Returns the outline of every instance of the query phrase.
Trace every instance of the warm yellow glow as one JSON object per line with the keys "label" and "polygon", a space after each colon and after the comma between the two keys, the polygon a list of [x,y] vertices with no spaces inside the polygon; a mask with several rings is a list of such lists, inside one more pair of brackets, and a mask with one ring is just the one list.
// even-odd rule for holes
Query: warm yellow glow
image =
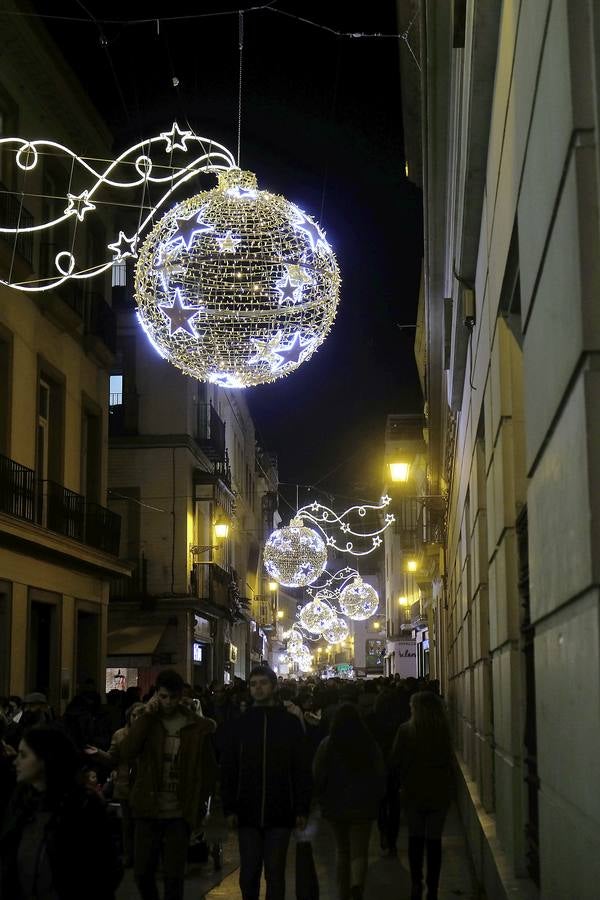
{"label": "warm yellow glow", "polygon": [[416,560],[412,559],[407,561],[407,571],[410,572],[416,572],[418,568],[418,564]]}
{"label": "warm yellow glow", "polygon": [[399,604],[402,606],[404,606],[408,604],[409,602],[408,598],[403,596],[402,595],[399,599]]}
{"label": "warm yellow glow", "polygon": [[389,464],[390,473],[392,482],[399,483],[405,483],[408,481],[410,468],[410,464],[405,462],[394,462]]}
{"label": "warm yellow glow", "polygon": [[373,625],[374,629],[377,630],[380,628],[380,623],[376,621]]}
{"label": "warm yellow glow", "polygon": [[277,591],[278,587],[278,583],[274,581],[269,581],[268,586],[269,592],[273,592]]}
{"label": "warm yellow glow", "polygon": [[229,525],[226,521],[220,520],[215,523],[214,528],[216,538],[223,539],[227,539],[229,532]]}
{"label": "warm yellow glow", "polygon": [[405,174],[408,179],[409,176],[409,166],[408,162],[405,162]]}
{"label": "warm yellow glow", "polygon": [[283,619],[285,614],[283,610],[278,610],[277,613],[277,618],[281,620],[282,619]]}

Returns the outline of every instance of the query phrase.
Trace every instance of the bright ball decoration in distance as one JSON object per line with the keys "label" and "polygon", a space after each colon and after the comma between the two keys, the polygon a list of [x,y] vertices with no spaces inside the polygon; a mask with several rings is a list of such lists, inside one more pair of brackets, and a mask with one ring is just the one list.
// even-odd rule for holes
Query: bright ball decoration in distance
{"label": "bright ball decoration in distance", "polygon": [[327,552],[324,541],[314,529],[304,526],[302,519],[293,518],[289,526],[273,531],[264,547],[264,566],[269,575],[280,584],[289,587],[302,587],[310,584],[318,578],[325,568],[327,561]]}
{"label": "bright ball decoration in distance", "polygon": [[319,226],[304,212],[281,196],[258,190],[254,174],[234,168],[220,173],[217,187],[180,202],[158,221],[141,246],[135,272],[135,294],[140,322],[157,351],[186,374],[228,388],[240,388],[273,381],[294,371],[315,352],[331,328],[338,306],[340,278],[335,256]]}
{"label": "bright ball decoration in distance", "polygon": [[340,592],[339,603],[341,611],[350,618],[354,620],[365,620],[371,617],[377,609],[379,604],[379,598],[375,589],[369,584],[365,582],[358,576],[352,583],[348,585]]}
{"label": "bright ball decoration in distance", "polygon": [[315,635],[319,635],[334,625],[337,617],[335,611],[326,603],[320,599],[316,598],[305,605],[300,612],[299,617],[299,623],[308,632]]}
{"label": "bright ball decoration in distance", "polygon": [[328,643],[335,644],[343,642],[349,635],[349,627],[345,620],[338,616],[333,624],[327,629],[323,631],[323,636]]}

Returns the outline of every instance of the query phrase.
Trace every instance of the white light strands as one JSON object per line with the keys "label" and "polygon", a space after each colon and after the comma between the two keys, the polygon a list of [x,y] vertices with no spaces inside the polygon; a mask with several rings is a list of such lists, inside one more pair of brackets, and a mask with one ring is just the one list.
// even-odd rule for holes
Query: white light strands
{"label": "white light strands", "polygon": [[335,644],[343,642],[349,635],[349,628],[347,622],[341,617],[337,616],[333,624],[327,629],[323,631],[323,638],[330,644]]}
{"label": "white light strands", "polygon": [[299,617],[299,625],[311,634],[319,635],[334,625],[337,618],[335,611],[326,603],[322,599],[316,598],[305,605],[300,612]]}
{"label": "white light strands", "polygon": [[270,382],[292,372],[312,355],[325,338],[333,323],[339,298],[340,276],[335,256],[318,225],[284,197],[258,190],[254,174],[234,168],[220,172],[217,187],[181,202],[159,220],[140,248],[136,266],[135,289],[139,320],[158,352],[188,375],[226,387],[238,388]]}
{"label": "white light strands", "polygon": [[318,578],[325,568],[327,561],[327,552],[324,541],[314,529],[305,526],[301,518],[297,517],[291,520],[290,525],[272,532],[266,544],[263,557],[265,569],[274,580],[287,587],[302,587],[310,584]]}
{"label": "white light strands", "polygon": [[[46,245],[58,248],[48,271],[39,272],[39,277],[20,281],[0,279],[1,284],[29,292],[48,291],[70,279],[83,280],[103,273],[127,257],[136,257],[142,234],[178,188],[199,173],[230,169],[235,166],[234,157],[228,149],[214,140],[183,131],[174,123],[170,131],[144,140],[127,149],[102,169],[96,159],[81,157],[64,145],[48,140],[30,140],[14,137],[0,138],[0,153],[13,154],[17,168],[23,173],[18,198],[22,205],[11,217],[16,223],[0,219],[0,236],[15,239],[37,232],[50,232],[58,226],[61,231],[41,236]],[[104,259],[90,262],[87,258],[77,259],[73,230],[66,234],[69,224],[84,230],[98,217],[100,208],[122,203],[139,209],[138,230],[129,236],[122,231],[104,247]],[[65,171],[65,183],[56,185],[51,199],[55,201],[63,195],[65,205],[61,213],[46,221],[36,222],[27,210],[28,198],[32,198],[32,206],[46,206],[37,202],[40,195],[39,185],[44,162],[48,156],[64,163],[57,168]],[[76,194],[71,189],[71,183],[87,185]],[[152,207],[147,203],[150,189],[153,202]],[[173,307],[174,301],[170,297],[165,304]]]}
{"label": "white light strands", "polygon": [[[320,530],[325,538],[327,546],[339,552],[347,553],[356,557],[368,555],[382,545],[383,540],[381,535],[395,520],[394,514],[385,511],[392,499],[386,495],[381,498],[380,504],[364,504],[351,507],[339,515],[328,507],[316,502],[299,509],[297,514],[308,520]],[[357,518],[362,519],[368,515],[383,517],[383,525],[374,529],[363,531],[354,530],[353,524]],[[347,535],[351,538],[359,538],[367,547],[356,548],[353,540],[349,539],[339,544],[338,540],[341,535]],[[331,531],[339,532],[337,537],[329,533]]]}
{"label": "white light strands", "polygon": [[352,583],[348,585],[340,592],[339,603],[342,613],[354,620],[365,620],[371,617],[377,610],[379,603],[379,597],[375,589],[369,584],[363,581],[361,577],[356,577]]}

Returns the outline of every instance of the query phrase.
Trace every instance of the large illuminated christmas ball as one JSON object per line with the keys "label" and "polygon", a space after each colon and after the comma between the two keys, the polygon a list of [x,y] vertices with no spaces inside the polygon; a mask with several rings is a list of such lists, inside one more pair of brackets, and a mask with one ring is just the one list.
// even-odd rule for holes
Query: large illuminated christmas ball
{"label": "large illuminated christmas ball", "polygon": [[349,628],[347,623],[342,617],[337,616],[335,620],[331,626],[323,631],[322,635],[328,643],[335,644],[343,642],[349,635]]}
{"label": "large illuminated christmas ball", "polygon": [[186,374],[224,387],[237,388],[271,382],[292,372],[315,352],[331,329],[339,298],[340,275],[335,256],[323,233],[312,218],[282,196],[258,190],[255,174],[237,169],[220,172],[217,187],[180,202],[159,220],[140,247],[135,273],[135,291],[138,318],[157,351]]}
{"label": "large illuminated christmas ball", "polygon": [[265,569],[272,578],[282,585],[290,587],[302,587],[310,584],[318,578],[325,568],[327,561],[327,551],[323,540],[315,530],[305,526],[301,518],[293,518],[289,526],[273,531],[266,543],[263,558]]}
{"label": "large illuminated christmas ball", "polygon": [[359,577],[357,577],[341,591],[339,598],[339,605],[342,612],[350,618],[354,620],[365,620],[371,617],[377,609],[379,604],[379,598],[375,589],[369,584],[365,582]]}
{"label": "large illuminated christmas ball", "polygon": [[299,623],[308,632],[315,635],[320,635],[326,630],[333,626],[337,618],[335,611],[326,602],[316,598],[304,606],[300,612],[299,617]]}

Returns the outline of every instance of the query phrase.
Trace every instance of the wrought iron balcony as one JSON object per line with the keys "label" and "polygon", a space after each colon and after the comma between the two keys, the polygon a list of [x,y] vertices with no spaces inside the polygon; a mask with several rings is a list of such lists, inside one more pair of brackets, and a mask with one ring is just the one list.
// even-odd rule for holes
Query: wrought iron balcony
{"label": "wrought iron balcony", "polygon": [[113,555],[118,555],[120,538],[120,517],[111,511],[95,503],[87,502],[85,497],[53,481],[37,479],[35,471],[5,456],[0,455],[0,512],[41,526],[51,531]]}
{"label": "wrought iron balcony", "polygon": [[208,458],[214,462],[224,462],[226,457],[225,424],[218,415],[212,403],[200,403],[197,408],[196,440]]}

